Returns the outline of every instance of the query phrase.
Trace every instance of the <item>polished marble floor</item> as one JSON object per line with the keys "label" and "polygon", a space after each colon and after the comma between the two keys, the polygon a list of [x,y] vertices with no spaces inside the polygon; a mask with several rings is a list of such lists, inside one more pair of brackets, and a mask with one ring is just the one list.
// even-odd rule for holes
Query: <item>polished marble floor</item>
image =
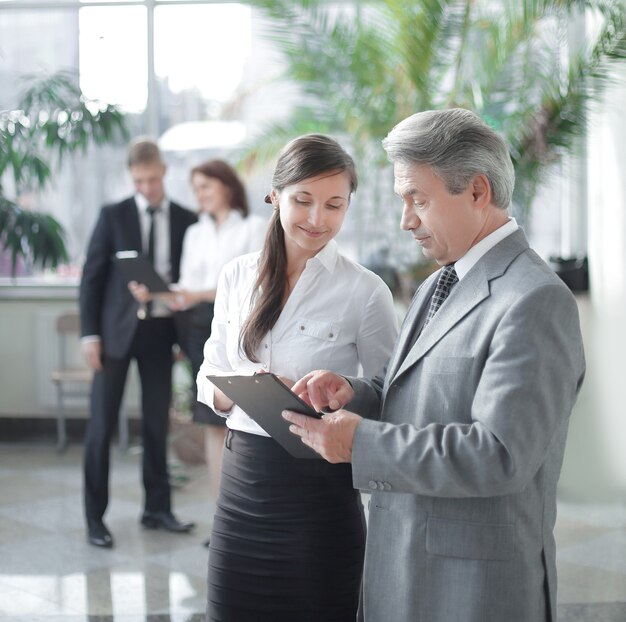
{"label": "polished marble floor", "polygon": [[[0,443],[0,622],[199,622],[204,620],[205,586],[207,551],[201,545],[210,528],[212,510],[204,467],[181,466],[174,469],[181,482],[174,491],[174,510],[180,518],[195,520],[198,526],[192,534],[180,535],[143,530],[138,523],[141,506],[139,451],[132,447],[126,452],[112,449],[111,505],[105,519],[117,542],[114,550],[101,550],[87,545],[82,518],[80,448],[73,444],[64,455],[56,455],[51,443]],[[559,622],[626,622],[626,501],[592,504],[560,500],[557,530],[559,578]]]}
{"label": "polished marble floor", "polygon": [[61,456],[48,444],[0,444],[0,622],[13,622],[198,622],[204,619],[207,551],[201,544],[209,533],[212,510],[208,492],[208,478],[203,467],[180,467],[173,470],[183,482],[173,490],[174,511],[180,519],[196,521],[197,526],[192,534],[174,534],[143,529],[138,522],[141,511],[140,458],[138,450],[132,447],[125,453],[112,448],[111,501],[105,520],[115,539],[115,549],[103,550],[88,545],[85,538],[81,490],[81,449],[73,445]]}

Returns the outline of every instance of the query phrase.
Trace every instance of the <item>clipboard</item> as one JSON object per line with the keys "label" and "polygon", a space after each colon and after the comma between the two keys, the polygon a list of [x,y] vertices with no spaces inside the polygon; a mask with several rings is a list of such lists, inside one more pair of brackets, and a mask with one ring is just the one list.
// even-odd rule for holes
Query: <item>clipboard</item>
{"label": "clipboard", "polygon": [[208,379],[243,410],[291,455],[297,458],[314,459],[322,459],[320,455],[303,443],[300,438],[289,431],[289,422],[283,419],[280,413],[284,410],[290,410],[318,419],[322,416],[295,394],[272,373],[266,373],[250,376],[219,376],[207,375]]}
{"label": "clipboard", "polygon": [[113,260],[122,272],[128,281],[135,281],[146,286],[150,293],[162,293],[170,291],[169,287],[157,272],[147,256],[134,251],[119,251],[113,256]]}

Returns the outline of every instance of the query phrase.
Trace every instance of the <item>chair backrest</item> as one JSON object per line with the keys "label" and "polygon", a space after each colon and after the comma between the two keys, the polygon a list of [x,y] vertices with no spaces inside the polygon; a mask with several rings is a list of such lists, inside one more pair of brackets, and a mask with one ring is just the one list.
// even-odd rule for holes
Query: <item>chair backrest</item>
{"label": "chair backrest", "polygon": [[57,318],[56,323],[57,332],[61,334],[80,333],[80,317],[79,312],[69,311],[61,313]]}
{"label": "chair backrest", "polygon": [[78,339],[80,334],[80,314],[76,311],[64,311],[59,314],[56,319],[56,328],[58,339],[58,366],[57,371],[68,369],[68,367],[75,367],[75,365],[68,365],[68,339]]}

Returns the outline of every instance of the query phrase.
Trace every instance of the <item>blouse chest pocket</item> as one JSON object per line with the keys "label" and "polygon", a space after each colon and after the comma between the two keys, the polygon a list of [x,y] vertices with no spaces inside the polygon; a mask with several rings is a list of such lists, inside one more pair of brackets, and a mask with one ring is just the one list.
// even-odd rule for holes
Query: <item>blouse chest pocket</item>
{"label": "blouse chest pocket", "polygon": [[340,335],[340,326],[336,323],[305,318],[297,318],[292,331],[294,350],[291,356],[306,367],[312,369],[329,368],[332,360],[332,354]]}
{"label": "blouse chest pocket", "polygon": [[296,334],[306,338],[310,338],[324,342],[328,342],[332,343],[336,342],[340,331],[339,325],[329,322],[300,318],[296,324]]}

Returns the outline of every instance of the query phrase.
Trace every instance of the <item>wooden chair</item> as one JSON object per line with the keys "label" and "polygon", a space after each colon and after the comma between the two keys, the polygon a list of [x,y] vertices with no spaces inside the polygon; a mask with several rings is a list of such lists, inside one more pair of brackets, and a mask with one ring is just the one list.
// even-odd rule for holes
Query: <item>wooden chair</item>
{"label": "wooden chair", "polygon": [[[87,366],[70,362],[68,354],[68,346],[71,340],[78,340],[80,336],[80,316],[76,311],[62,312],[56,320],[56,330],[58,338],[58,365],[51,373],[51,381],[55,384],[57,392],[57,452],[61,453],[67,448],[66,415],[66,399],[80,397],[85,398],[89,397],[93,373]],[[119,419],[119,443],[122,450],[126,449],[128,445],[128,423],[122,408]]]}

